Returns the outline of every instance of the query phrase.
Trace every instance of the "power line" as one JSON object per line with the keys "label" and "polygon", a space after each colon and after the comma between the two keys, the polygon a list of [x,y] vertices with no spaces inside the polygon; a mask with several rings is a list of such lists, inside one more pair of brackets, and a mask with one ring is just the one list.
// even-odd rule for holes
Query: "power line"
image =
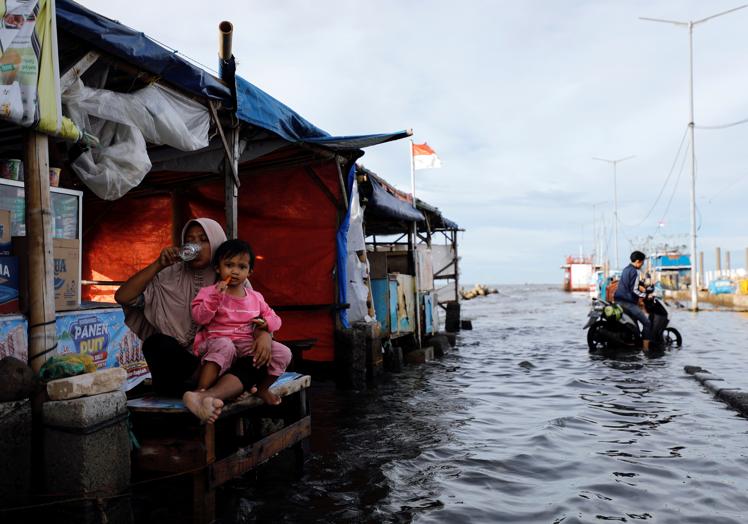
{"label": "power line", "polygon": [[712,194],[710,197],[706,198],[707,204],[711,204],[711,200],[715,197],[727,190],[731,188],[738,183],[744,181],[748,179],[748,175],[744,174],[741,174],[719,190]]}
{"label": "power line", "polygon": [[671,165],[671,167],[667,176],[663,183],[658,195],[649,210],[641,221],[634,225],[626,224],[619,219],[619,222],[626,227],[632,228],[636,228],[642,225],[649,217],[655,208],[663,194],[668,182],[673,174],[674,169],[681,154],[681,151],[686,140],[688,130],[688,126],[686,126],[676,154]]}
{"label": "power line", "polygon": [[688,155],[687,154],[690,149],[690,144],[686,149],[678,174],[672,191],[666,207],[660,218],[658,222],[658,229],[659,227],[659,223],[661,223],[667,215],[679,184],[679,181],[683,172]]}
{"label": "power line", "polygon": [[748,118],[726,124],[720,125],[705,126],[701,125],[694,125],[695,129],[706,130],[715,130],[724,129],[744,124],[748,123]]}

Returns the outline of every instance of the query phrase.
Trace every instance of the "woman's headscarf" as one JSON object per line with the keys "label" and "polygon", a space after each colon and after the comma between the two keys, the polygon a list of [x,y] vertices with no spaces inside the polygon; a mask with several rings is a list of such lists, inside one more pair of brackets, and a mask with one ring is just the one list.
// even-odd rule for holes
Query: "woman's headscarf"
{"label": "woman's headscarf", "polygon": [[[179,262],[160,271],[143,292],[143,308],[125,307],[125,323],[142,340],[157,332],[174,337],[183,347],[191,346],[197,328],[191,318],[191,303],[201,288],[213,284],[216,278],[215,269],[211,266],[197,270],[191,269],[187,263]],[[211,248],[211,258],[220,244],[226,241],[225,233],[219,222],[206,218],[198,218],[187,222],[182,231],[182,243],[188,227],[196,223],[204,229]]]}

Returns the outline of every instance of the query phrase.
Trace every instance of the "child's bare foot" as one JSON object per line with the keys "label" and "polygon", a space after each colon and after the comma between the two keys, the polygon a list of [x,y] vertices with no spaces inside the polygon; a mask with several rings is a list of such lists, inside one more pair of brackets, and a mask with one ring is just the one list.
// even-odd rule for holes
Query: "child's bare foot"
{"label": "child's bare foot", "polygon": [[246,390],[241,393],[235,400],[236,401],[240,401],[245,400],[250,397],[254,395],[257,391],[257,388],[253,385],[249,391]]}
{"label": "child's bare foot", "polygon": [[270,390],[265,388],[266,389],[258,389],[255,395],[262,400],[267,404],[273,406],[279,405],[282,401],[280,397],[271,392]]}
{"label": "child's bare foot", "polygon": [[222,400],[202,394],[198,392],[188,392],[183,395],[183,401],[186,407],[198,418],[203,422],[207,424],[211,424],[215,422],[220,414],[224,404]]}

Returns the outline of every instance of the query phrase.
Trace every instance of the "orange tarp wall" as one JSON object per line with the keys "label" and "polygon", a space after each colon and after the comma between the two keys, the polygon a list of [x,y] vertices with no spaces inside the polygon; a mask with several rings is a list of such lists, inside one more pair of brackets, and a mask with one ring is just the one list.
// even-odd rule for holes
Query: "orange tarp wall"
{"label": "orange tarp wall", "polygon": [[[239,238],[249,241],[258,257],[251,282],[271,306],[288,306],[334,304],[336,295],[335,273],[338,209],[302,166],[253,174],[241,169],[241,186],[239,192]],[[115,202],[94,201],[85,206],[83,250],[83,280],[124,280],[153,261],[162,248],[172,243],[172,202],[169,194],[146,197],[126,197]],[[304,360],[334,361],[335,311],[325,309],[279,312],[284,324],[274,337],[279,340],[317,338],[314,348],[304,353]],[[223,181],[217,181],[181,189],[181,204],[185,218],[210,217],[225,225]],[[331,195],[342,201],[337,169],[332,161],[313,167],[314,171]],[[85,286],[83,300],[111,300],[113,288]]]}

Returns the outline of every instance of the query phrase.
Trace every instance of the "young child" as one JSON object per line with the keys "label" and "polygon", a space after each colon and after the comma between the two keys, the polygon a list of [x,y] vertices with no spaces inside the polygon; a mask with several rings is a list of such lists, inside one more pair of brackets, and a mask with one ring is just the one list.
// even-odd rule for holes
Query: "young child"
{"label": "young child", "polygon": [[247,279],[252,274],[255,257],[249,244],[241,240],[228,240],[218,247],[212,261],[219,278],[217,284],[201,288],[192,303],[192,314],[194,322],[202,327],[195,336],[194,346],[195,354],[202,358],[197,389],[207,389],[222,375],[231,369],[238,376],[257,371],[257,396],[270,405],[278,405],[282,400],[268,389],[285,370],[291,359],[291,351],[285,346],[273,340],[269,354],[260,355],[253,351],[254,331],[261,329],[272,333],[281,327],[281,319],[266,303],[261,294],[246,286]]}

